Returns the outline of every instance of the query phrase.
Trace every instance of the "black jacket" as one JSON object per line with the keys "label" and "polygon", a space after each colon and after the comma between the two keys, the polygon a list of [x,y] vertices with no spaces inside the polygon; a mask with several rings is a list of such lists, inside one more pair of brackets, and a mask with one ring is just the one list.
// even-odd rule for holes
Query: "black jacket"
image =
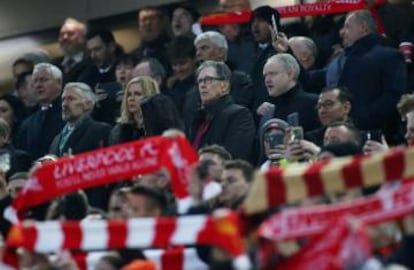
{"label": "black jacket", "polygon": [[292,113],[297,112],[299,115],[299,125],[302,126],[305,132],[312,130],[320,126],[315,106],[317,105],[318,96],[314,94],[308,93],[303,91],[299,83],[294,87],[285,93],[277,97],[273,98],[268,98],[270,102],[275,105],[275,109],[273,113],[263,116],[261,120],[261,125],[268,120],[272,118],[279,118],[283,120],[287,121],[287,116]]}
{"label": "black jacket", "polygon": [[50,147],[50,153],[60,156],[68,153],[69,149],[71,150],[71,154],[77,154],[94,150],[107,146],[107,141],[111,126],[107,124],[93,120],[90,116],[86,115],[80,121],[69,136],[61,151],[59,149],[59,144],[61,143],[62,135],[61,131],[54,139]]}
{"label": "black jacket", "polygon": [[231,96],[227,95],[208,105],[202,110],[198,111],[193,120],[191,127],[187,130],[187,134],[190,141],[193,143],[200,124],[206,120],[210,123],[205,134],[202,136],[199,147],[213,144],[217,144],[222,146],[228,150],[234,158],[239,158],[249,160],[251,159],[251,154],[254,141],[255,131],[255,126],[253,118],[250,112],[247,108],[241,106],[233,103]]}
{"label": "black jacket", "polygon": [[24,120],[20,128],[16,141],[16,148],[28,152],[35,160],[49,152],[50,145],[57,134],[62,130],[64,123],[61,117],[62,111],[61,99],[59,98],[52,103],[51,107],[46,110],[42,110],[40,109]]}
{"label": "black jacket", "polygon": [[358,128],[364,130],[382,129],[384,131],[388,141],[393,143],[393,137],[397,133],[399,118],[396,105],[406,88],[406,70],[404,60],[402,54],[393,48],[386,47],[379,45],[379,39],[375,34],[370,34],[355,41],[355,44],[345,50],[345,54],[335,59],[330,65],[327,71],[327,83],[333,85],[337,79],[337,85],[346,86],[352,95],[352,105],[351,116]]}

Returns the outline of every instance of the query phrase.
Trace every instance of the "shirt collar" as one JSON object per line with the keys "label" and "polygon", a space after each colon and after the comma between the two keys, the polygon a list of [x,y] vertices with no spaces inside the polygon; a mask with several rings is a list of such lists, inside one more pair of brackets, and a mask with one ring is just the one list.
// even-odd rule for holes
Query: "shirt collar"
{"label": "shirt collar", "polygon": [[49,104],[47,105],[43,105],[41,106],[41,110],[44,111],[49,109],[53,107],[53,104]]}
{"label": "shirt collar", "polygon": [[99,68],[99,71],[101,74],[109,72],[110,68],[111,70],[112,65],[109,66],[105,68]]}
{"label": "shirt collar", "polygon": [[72,60],[76,63],[79,63],[83,60],[84,54],[83,52],[80,52],[70,57],[69,56],[65,56],[62,62],[62,65],[65,65],[68,61]]}

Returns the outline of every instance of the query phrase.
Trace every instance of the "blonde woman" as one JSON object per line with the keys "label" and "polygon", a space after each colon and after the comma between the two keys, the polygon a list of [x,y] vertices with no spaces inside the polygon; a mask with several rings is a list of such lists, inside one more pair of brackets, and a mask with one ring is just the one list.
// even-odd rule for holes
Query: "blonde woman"
{"label": "blonde woman", "polygon": [[150,77],[146,76],[134,77],[127,85],[123,97],[121,107],[121,115],[116,125],[111,132],[109,139],[109,144],[118,144],[143,138],[148,136],[159,135],[168,128],[182,128],[181,120],[174,104],[170,98],[160,94],[160,90],[156,81]]}

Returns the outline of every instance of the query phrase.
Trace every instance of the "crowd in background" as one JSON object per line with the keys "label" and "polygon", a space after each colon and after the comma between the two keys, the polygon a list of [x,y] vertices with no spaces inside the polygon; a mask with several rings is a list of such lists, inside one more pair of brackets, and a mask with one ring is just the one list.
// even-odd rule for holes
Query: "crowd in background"
{"label": "crowd in background", "polygon": [[[229,24],[199,28],[200,13],[188,4],[179,4],[169,8],[147,7],[137,11],[137,28],[142,43],[134,50],[126,53],[107,27],[88,25],[73,18],[66,19],[60,29],[58,40],[63,56],[52,60],[41,54],[24,54],[13,63],[12,69],[16,88],[0,98],[0,204],[3,212],[23,187],[33,171],[46,162],[53,162],[59,158],[162,134],[169,129],[180,130],[198,152],[199,158],[189,190],[195,201],[187,214],[207,214],[220,207],[238,210],[249,189],[254,169],[265,171],[274,166],[286,167],[299,162],[310,163],[342,156],[374,154],[414,143],[414,44],[414,8],[412,4],[368,3],[378,10],[380,21],[368,9],[349,13],[301,18],[289,24],[281,24],[280,13],[267,5],[252,10],[250,22],[243,24]],[[110,185],[79,191],[27,211],[25,219],[44,220],[81,220],[93,215],[103,219],[173,216],[177,215],[175,198],[172,193],[168,174],[161,171],[155,174],[142,175]],[[378,255],[376,260],[384,265],[395,262],[414,270],[413,257],[405,252],[414,250],[413,235],[403,234],[402,248]],[[134,258],[122,250],[108,252],[96,266],[96,270],[117,269],[135,259],[145,259],[143,252],[136,252]],[[354,190],[346,194],[335,194],[330,198],[318,198],[305,204],[319,204],[350,200],[376,192],[378,188],[371,190]],[[227,261],[220,261],[209,248],[201,248],[198,255],[213,269],[231,269]],[[219,6],[223,12],[250,9],[248,1],[222,1]],[[41,265],[35,257],[28,256],[21,262],[31,269],[55,269],[52,263]],[[203,197],[203,188],[210,179],[218,183],[218,192],[207,201]],[[4,238],[10,225],[2,218],[0,228]],[[401,230],[394,225],[389,225],[392,234],[401,234]],[[383,35],[378,34],[378,22],[386,29]],[[395,243],[391,240],[376,248],[381,249]]]}

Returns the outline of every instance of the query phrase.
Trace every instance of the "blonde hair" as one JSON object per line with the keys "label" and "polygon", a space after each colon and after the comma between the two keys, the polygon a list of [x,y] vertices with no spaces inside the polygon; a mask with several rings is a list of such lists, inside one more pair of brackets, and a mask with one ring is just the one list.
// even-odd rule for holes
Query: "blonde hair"
{"label": "blonde hair", "polygon": [[155,80],[148,76],[137,76],[139,77],[135,77],[129,81],[124,91],[121,107],[121,115],[118,121],[120,123],[132,123],[135,121],[134,116],[130,113],[128,109],[127,102],[128,91],[130,87],[134,84],[139,84],[143,90],[143,94],[144,98],[146,98],[154,96],[160,93],[159,87],[157,82]]}

